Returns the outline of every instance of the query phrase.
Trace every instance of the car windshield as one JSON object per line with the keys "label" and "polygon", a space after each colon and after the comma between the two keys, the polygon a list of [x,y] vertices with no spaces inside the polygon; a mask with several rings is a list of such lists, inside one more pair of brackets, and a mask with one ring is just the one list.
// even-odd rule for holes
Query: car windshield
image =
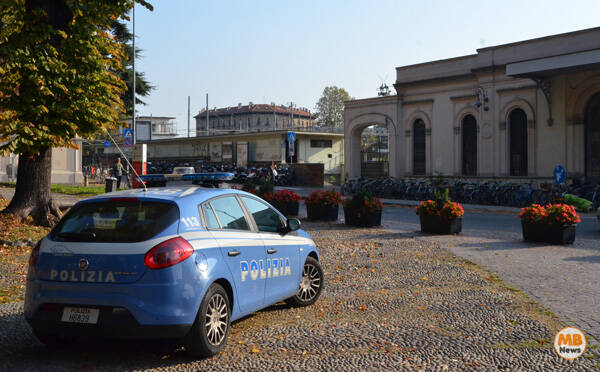
{"label": "car windshield", "polygon": [[133,200],[134,201],[106,201],[81,204],[72,208],[52,231],[50,235],[51,239],[55,241],[86,242],[136,242],[148,240],[162,232],[179,220],[179,209],[175,204],[164,202],[153,202]]}
{"label": "car windshield", "polygon": [[190,174],[194,173],[194,169],[190,167],[184,167],[180,168],[176,167],[173,173],[176,174]]}

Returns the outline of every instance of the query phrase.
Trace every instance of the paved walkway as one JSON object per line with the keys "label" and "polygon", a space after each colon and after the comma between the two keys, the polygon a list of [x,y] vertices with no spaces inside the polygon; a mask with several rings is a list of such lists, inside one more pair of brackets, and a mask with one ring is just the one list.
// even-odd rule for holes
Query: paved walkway
{"label": "paved walkway", "polygon": [[586,334],[600,340],[600,227],[594,216],[584,216],[586,226],[582,226],[581,232],[573,245],[557,246],[524,242],[517,222],[507,221],[508,216],[499,214],[468,212],[472,216],[463,222],[463,233],[457,236],[438,236],[419,233],[420,227],[417,216],[403,217],[400,210],[406,208],[387,208],[383,217],[383,225],[390,230],[411,235],[420,240],[436,242],[453,253],[485,267],[501,276],[505,281],[522,290],[570,324],[576,325]]}
{"label": "paved walkway", "polygon": [[[400,217],[401,210],[406,208],[386,208],[383,218],[383,224],[387,229],[405,234],[411,234],[417,239],[436,242],[453,253],[485,267],[498,274],[507,282],[524,291],[570,324],[574,324],[590,335],[600,341],[600,225],[597,238],[578,239],[573,246],[555,246],[525,243],[520,232],[507,230],[504,226],[473,230],[469,225],[463,226],[463,233],[457,237],[425,235],[418,233],[419,225],[416,216],[409,221]],[[489,220],[493,214],[517,213],[520,208],[473,205],[463,205],[467,213],[484,213]],[[79,196],[53,193],[55,199],[62,207],[67,207],[79,200]],[[384,204],[402,206],[416,206],[418,201],[384,199]],[[292,190],[305,197],[316,188],[304,187],[276,187]],[[13,188],[0,188],[0,197],[10,199],[14,193]],[[301,205],[300,216],[306,216],[306,206]],[[506,219],[498,218],[497,224],[505,224]],[[340,207],[340,220],[343,220],[343,212]]]}

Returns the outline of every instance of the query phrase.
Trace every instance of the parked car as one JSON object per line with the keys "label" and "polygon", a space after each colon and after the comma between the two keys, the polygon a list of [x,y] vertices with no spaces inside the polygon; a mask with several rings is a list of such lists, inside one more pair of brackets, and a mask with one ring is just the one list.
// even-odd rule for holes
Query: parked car
{"label": "parked car", "polygon": [[72,207],[51,232],[36,245],[29,260],[24,311],[26,319],[39,339],[48,344],[73,341],[78,336],[129,338],[181,338],[190,352],[198,356],[212,356],[225,348],[232,321],[283,300],[295,306],[308,306],[318,300],[323,284],[323,275],[317,248],[309,235],[301,229],[298,219],[287,219],[263,200],[254,195],[239,190],[184,187],[129,190],[101,195],[80,201]]}

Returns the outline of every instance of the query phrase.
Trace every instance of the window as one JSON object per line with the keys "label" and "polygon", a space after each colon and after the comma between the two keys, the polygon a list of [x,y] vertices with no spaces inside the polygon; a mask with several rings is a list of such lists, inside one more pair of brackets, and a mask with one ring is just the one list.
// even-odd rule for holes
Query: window
{"label": "window", "polygon": [[332,140],[311,140],[310,144],[311,148],[331,148],[332,146]]}
{"label": "window", "polygon": [[278,232],[281,228],[285,227],[284,223],[278,213],[263,203],[255,199],[247,197],[242,197],[245,204],[252,215],[257,225],[259,231],[264,232]]}
{"label": "window", "polygon": [[208,203],[204,203],[201,207],[202,213],[204,217],[204,220],[206,228],[213,229],[218,229],[220,228],[218,220],[217,220],[213,210],[209,204]]}
{"label": "window", "polygon": [[413,175],[424,175],[426,172],[426,148],[425,125],[422,119],[417,119],[413,125]]}
{"label": "window", "polygon": [[528,171],[527,162],[528,164],[527,153],[528,142],[527,133],[527,117],[525,112],[521,109],[514,109],[509,116],[510,144],[510,176],[527,176]]}
{"label": "window", "polygon": [[472,115],[466,115],[462,121],[462,171],[463,175],[473,176],[477,174],[477,123],[475,117]]}
{"label": "window", "polygon": [[212,200],[210,204],[213,208],[222,229],[249,230],[249,227],[242,209],[236,198],[233,196],[227,196]]}
{"label": "window", "polygon": [[145,241],[159,234],[171,226],[176,230],[176,225],[172,225],[179,220],[179,209],[175,204],[161,202],[129,201],[94,202],[81,204],[72,208],[52,231],[51,238],[56,241],[115,243],[125,243]]}

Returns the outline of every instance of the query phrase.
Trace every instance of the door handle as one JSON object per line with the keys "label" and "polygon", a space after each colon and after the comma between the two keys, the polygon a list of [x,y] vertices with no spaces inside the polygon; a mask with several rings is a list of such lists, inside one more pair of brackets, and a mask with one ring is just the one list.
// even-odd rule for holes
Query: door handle
{"label": "door handle", "polygon": [[269,254],[273,254],[277,252],[277,249],[267,249],[267,253]]}
{"label": "door handle", "polygon": [[229,251],[228,254],[228,256],[233,257],[233,256],[237,256],[241,254],[241,252],[237,251]]}

